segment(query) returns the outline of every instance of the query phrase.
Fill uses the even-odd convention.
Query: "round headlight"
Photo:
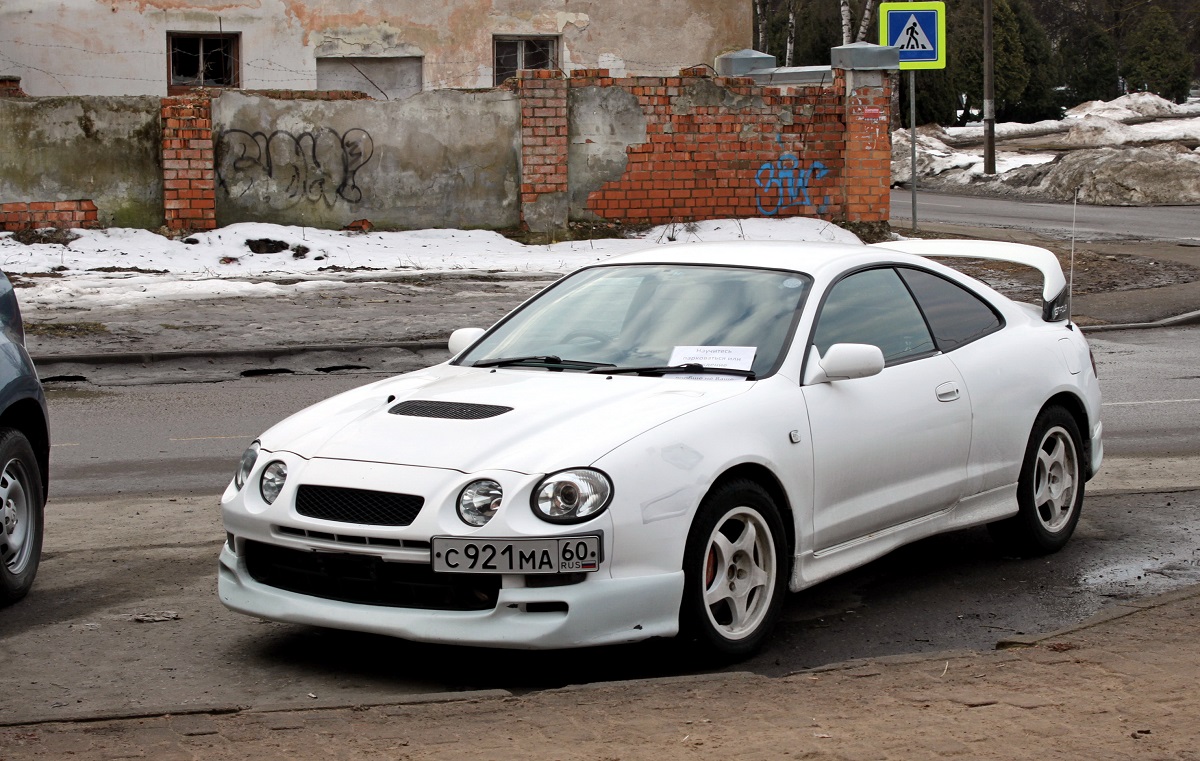
[[[243,453],[237,470],[235,474],[234,481],[236,487],[239,491],[244,485],[248,479],[255,464],[258,456],[260,444],[256,441]]]
[[[469,525],[477,527],[483,526],[491,519],[502,504],[503,492],[500,484],[492,480],[478,480],[467,485],[460,494],[458,502],[458,513],[461,519]]]
[[[272,504],[279,495],[284,485],[287,475],[287,467],[285,463],[278,461],[270,463],[264,470],[260,482],[260,492],[263,498],[268,504]]]
[[[599,471],[588,469],[575,469],[548,475],[533,493],[532,506],[535,513],[544,520],[556,523],[572,523],[581,522],[595,516],[606,508],[612,496],[612,486],[607,476]]]

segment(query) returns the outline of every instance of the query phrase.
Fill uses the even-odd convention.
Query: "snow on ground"
[[[859,243],[856,236],[828,222],[791,216],[783,219],[719,220],[657,227],[635,238],[572,241],[546,245],[525,245],[491,231],[439,230],[357,233],[255,223],[237,224],[185,238],[192,244],[138,229],[75,230],[80,237],[65,246],[54,244],[20,244],[9,234],[0,234],[0,269],[15,275],[41,274],[49,276],[24,277],[19,299],[25,311],[74,305],[121,308],[146,300],[180,300],[222,297],[255,297],[297,293],[380,279],[382,275],[447,273],[462,271],[560,273],[650,246],[689,242],[752,241],[814,241]],[[274,254],[252,254],[246,241],[262,239],[281,241],[289,248]]]

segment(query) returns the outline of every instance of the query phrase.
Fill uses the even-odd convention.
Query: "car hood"
[[[326,458],[452,469],[467,472],[496,469],[533,474],[586,465],[639,434],[676,417],[748,391],[755,383],[742,381],[694,380],[512,369],[486,369],[443,365],[372,384],[321,402],[279,423],[260,438],[267,451],[287,450],[305,458]],[[475,419],[463,418],[484,413],[492,416]],[[410,408],[416,413],[396,414]]]

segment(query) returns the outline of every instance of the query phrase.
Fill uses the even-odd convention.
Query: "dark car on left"
[[[0,272],[0,607],[9,605],[23,598],[32,586],[39,566],[44,530],[44,507],[48,491],[48,474],[50,442],[46,399],[35,368],[25,347],[25,335],[19,306],[12,284],[4,274]]]

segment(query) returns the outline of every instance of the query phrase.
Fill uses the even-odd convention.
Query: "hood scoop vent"
[[[492,405],[421,400],[412,400],[399,403],[387,410],[390,414],[431,418],[465,420],[478,420],[494,417],[512,411],[512,407]]]

